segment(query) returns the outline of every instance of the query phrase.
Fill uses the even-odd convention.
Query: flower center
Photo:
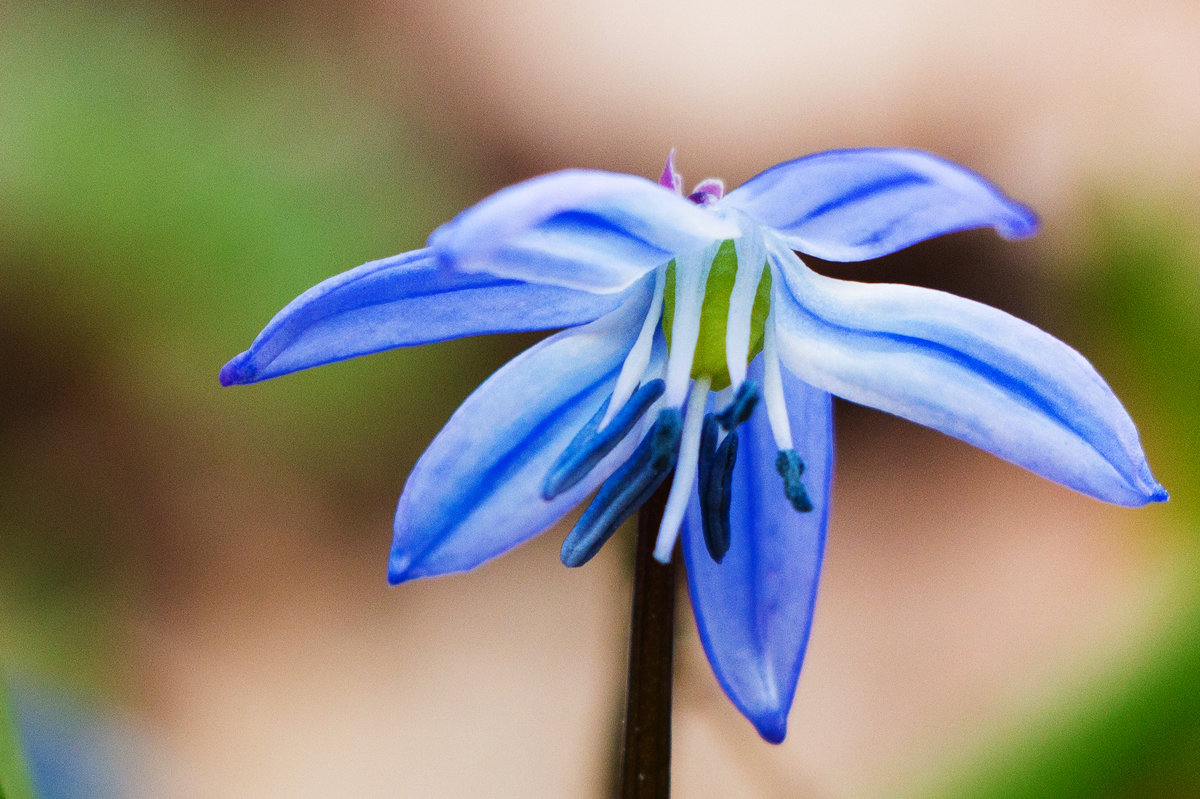
[[[765,405],[770,429],[779,451],[775,463],[786,499],[798,513],[814,509],[801,478],[804,466],[793,445],[770,312],[772,270],[762,229],[747,218],[739,237],[680,254],[653,272],[653,292],[647,312],[610,395],[546,473],[542,488],[543,499],[550,500],[579,483],[648,413],[655,416],[633,454],[604,481],[595,498],[564,541],[561,554],[564,564],[577,567],[591,558],[611,535],[670,476],[672,480],[660,523],[653,557],[668,563],[693,496],[699,499],[700,524],[709,555],[719,564],[731,546],[730,515],[739,426],[749,420],[760,402]],[[688,199],[722,216],[739,213],[716,205],[724,190],[719,181],[704,181]],[[652,351],[660,329],[668,351],[665,363],[649,372]],[[681,180],[669,158],[660,183],[680,194]],[[747,375],[750,362],[763,353],[762,384]]]
[[[692,361],[691,378],[710,377],[712,390],[721,390],[731,385],[726,348],[726,334],[730,309],[730,300],[738,268],[738,260],[733,240],[726,240],[721,245],[712,263],[705,286],[700,314],[700,328]],[[764,330],[770,304],[771,273],[769,268],[764,268],[756,290],[751,316],[748,364],[763,348]],[[669,351],[672,340],[672,329],[675,311],[676,263],[673,259],[667,267],[663,300],[662,327]]]

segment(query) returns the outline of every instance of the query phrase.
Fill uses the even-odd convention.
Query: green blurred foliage
[[[364,412],[373,393],[402,385],[436,362],[428,356],[363,371],[348,381],[342,373],[299,378],[304,387],[269,387],[233,401],[217,397],[215,373],[282,305],[311,284],[361,262],[420,245],[428,231],[461,207],[464,180],[355,86],[352,65],[321,58],[284,30],[226,30],[168,7],[145,6],[119,11],[97,7],[28,5],[7,12],[0,38],[0,187],[3,281],[27,290],[31,283],[53,299],[52,315],[30,323],[86,329],[108,379],[178,405],[221,402],[221,414],[254,413],[250,421],[287,445],[312,437],[318,450],[362,424],[379,426],[381,414]],[[330,410],[355,416],[352,426],[331,421]]]
[[[1195,454],[1200,453],[1200,227],[1182,202],[1178,211],[1166,212],[1161,204],[1099,204],[1095,214],[1098,221],[1092,246],[1082,256],[1078,322],[1095,346],[1095,363],[1102,373],[1122,382],[1123,396],[1134,412],[1144,408],[1147,418],[1140,428],[1145,446],[1160,480],[1172,492],[1171,511],[1187,521],[1185,528],[1192,536],[1200,532],[1200,471]]]
[[[270,316],[306,287],[354,265],[420,245],[431,229],[452,215],[472,192],[447,140],[435,147],[355,81],[353,58],[337,59],[280,20],[240,27],[236,17],[150,4],[105,5],[20,3],[0,11],[0,473],[0,626],[12,658],[69,681],[105,685],[124,645],[118,629],[149,585],[181,580],[179,517],[162,498],[189,491],[188,480],[226,479],[264,468],[311,470],[314,484],[347,487],[351,472],[391,503],[412,460],[457,402],[520,341],[501,341],[499,347],[452,343],[328,367],[248,389],[222,390],[215,379],[221,364],[246,346]]]
[[[1138,526],[1142,534],[1160,535],[1176,573],[1163,576],[1172,589],[1173,618],[1169,618],[1137,658],[1059,698],[1042,716],[1026,720],[939,796],[967,799],[1166,799],[1200,796],[1200,536],[1200,474],[1196,454],[1200,449],[1200,232],[1193,219],[1179,212],[1163,212],[1164,202],[1146,205],[1125,199],[1096,207],[1089,241],[1067,270],[1077,278],[1064,299],[1071,300],[1081,347],[1116,388],[1137,422],[1152,466],[1172,495],[1168,505],[1136,511],[1154,515],[1155,524]]]

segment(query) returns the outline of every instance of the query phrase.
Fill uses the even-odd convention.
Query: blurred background
[[[51,3],[11,0],[0,7],[0,656],[47,797],[606,797],[612,785],[623,693],[629,588],[628,530],[583,570],[560,567],[561,528],[470,574],[390,588],[384,579],[394,503],[416,457],[467,392],[537,336],[504,336],[387,353],[240,389],[220,389],[215,375],[289,299],[325,276],[422,244],[429,230],[490,191],[533,174],[576,165],[656,176],[673,145],[688,183],[718,175],[734,186],[775,162],[833,146],[898,145],[926,148],[975,168],[1042,214],[1043,232],[1028,242],[1004,243],[988,232],[959,233],[866,265],[815,265],[838,277],[926,284],[999,306],[1043,327],[1086,353],[1130,409],[1169,504],[1136,510],[1107,507],[922,428],[862,408],[838,405],[838,462],[826,565],[809,654],[783,746],[764,744],[717,688],[685,605],[680,614],[673,779],[678,797],[1183,797],[1200,795],[1200,5],[1188,0],[795,1],[623,0]]]

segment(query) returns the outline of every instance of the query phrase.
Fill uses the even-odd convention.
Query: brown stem
[[[628,692],[619,799],[668,799],[670,788],[671,715],[675,588],[675,557],[666,566],[654,560],[652,555],[671,480],[667,479],[639,512],[632,609]]]

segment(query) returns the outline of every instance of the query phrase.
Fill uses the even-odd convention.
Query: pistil
[[[721,390],[731,384],[731,375],[741,375],[735,384],[744,378],[747,364],[761,351],[763,326],[769,310],[771,275],[760,265],[756,268],[751,261],[742,261],[738,254],[738,245],[733,239],[721,243],[709,265],[699,308],[700,324],[692,360],[691,375],[694,379],[704,375],[710,376],[714,390]],[[663,315],[663,329],[669,349],[673,353],[677,345],[674,339],[674,321],[683,311],[675,305],[677,281],[683,280],[685,265],[673,263],[667,270]]]

